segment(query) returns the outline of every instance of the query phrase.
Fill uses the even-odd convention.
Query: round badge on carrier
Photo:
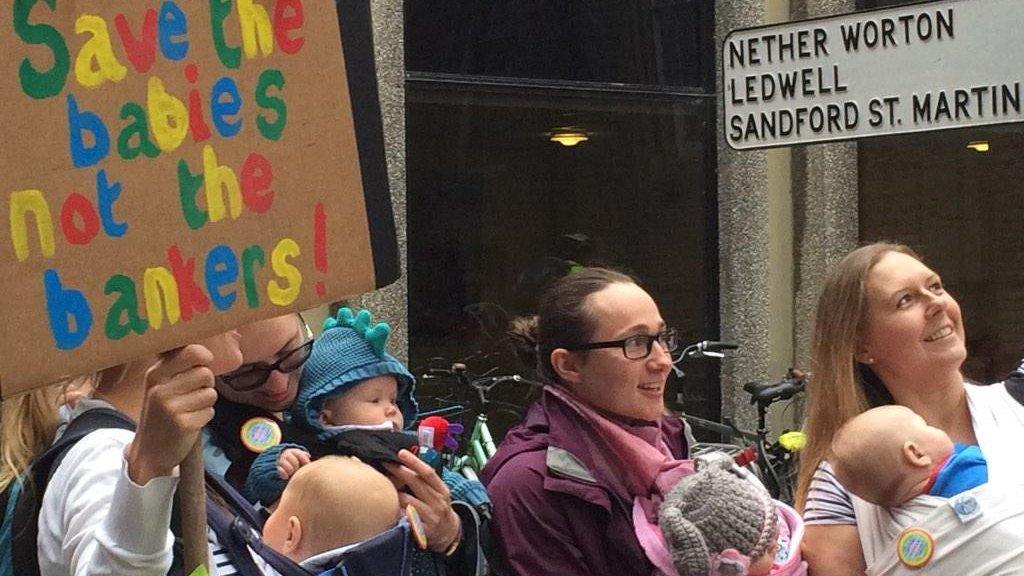
[[[934,540],[930,533],[921,528],[913,527],[904,530],[897,539],[897,555],[901,563],[911,569],[923,568],[931,559],[935,549]]]
[[[242,444],[249,450],[256,453],[261,453],[281,443],[282,435],[280,427],[273,419],[265,417],[253,417],[245,422],[240,429],[240,436]]]
[[[422,550],[427,549],[427,539],[424,526],[416,508],[410,504],[406,508],[406,517],[409,524],[410,530],[417,545]]]

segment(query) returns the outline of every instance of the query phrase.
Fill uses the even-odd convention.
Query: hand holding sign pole
[[[206,3],[145,0],[127,5],[87,0],[73,3],[16,2],[0,56],[0,114],[0,138],[11,145],[0,158],[8,225],[0,228],[0,288],[7,303],[0,311],[0,393],[5,398],[71,374],[87,373],[155,352],[173,349],[242,324],[366,292],[398,278],[398,259],[386,172],[368,4],[350,0],[242,0]]]

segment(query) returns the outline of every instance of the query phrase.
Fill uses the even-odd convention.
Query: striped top
[[[216,534],[213,530],[208,528],[207,532],[210,552],[212,558],[213,566],[210,572],[215,576],[236,576],[239,574],[232,561],[228,550],[224,547],[220,545]]]
[[[826,460],[822,460],[814,474],[810,484],[804,509],[803,518],[806,525],[856,525],[857,523],[850,494],[836,478],[830,465]]]

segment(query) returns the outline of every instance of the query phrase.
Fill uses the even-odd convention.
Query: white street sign
[[[949,0],[734,31],[725,39],[722,51],[725,139],[733,149],[750,149],[1024,121],[1021,85],[1024,80],[1024,0]]]

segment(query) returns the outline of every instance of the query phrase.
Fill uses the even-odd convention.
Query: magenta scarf
[[[544,392],[552,395],[574,411],[591,429],[580,430],[604,457],[604,463],[616,490],[626,492],[619,495],[633,500],[633,521],[635,533],[648,558],[662,574],[672,575],[676,574],[663,537],[657,526],[658,509],[665,494],[682,478],[695,472],[692,460],[675,460],[662,436],[660,427],[652,427],[641,430],[639,436],[598,412],[563,388],[547,386]]]

